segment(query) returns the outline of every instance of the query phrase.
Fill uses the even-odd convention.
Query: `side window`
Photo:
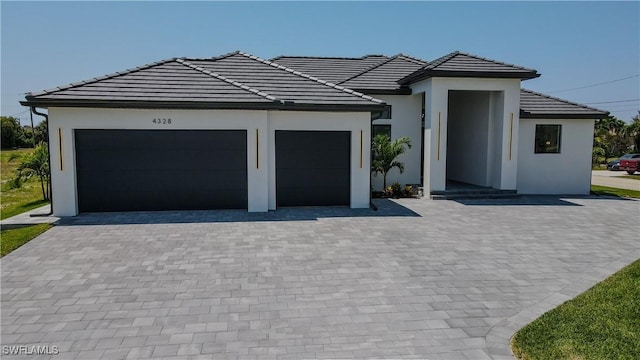
[[[371,120],[386,119],[391,119],[391,105],[386,105],[384,110],[383,110],[379,112],[375,112],[371,114]]]
[[[561,149],[561,133],[562,125],[543,125],[537,124],[535,132],[535,153],[560,153]]]
[[[372,125],[372,138],[378,135],[385,135],[391,138],[391,125]]]

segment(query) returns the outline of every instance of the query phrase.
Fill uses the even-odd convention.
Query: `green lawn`
[[[518,359],[532,360],[537,359],[640,359],[640,259],[575,298],[546,313],[516,333],[511,342],[513,352]]]
[[[38,224],[20,228],[4,230],[0,231],[0,255],[4,256],[41,234],[53,226],[49,224]]]
[[[622,197],[636,198],[640,198],[640,191],[623,189],[614,188],[595,185],[591,185],[591,193],[595,195],[602,195]]]
[[[11,189],[8,182],[15,174],[16,169],[20,163],[20,158],[9,162],[9,158],[14,154],[23,155],[34,150],[32,149],[20,149],[18,150],[4,150],[0,151],[0,182],[1,180],[0,191],[1,198],[0,205],[0,219],[4,219],[18,214],[47,204],[48,202],[43,200],[40,184],[37,179],[31,179],[23,184],[21,188],[15,189]]]

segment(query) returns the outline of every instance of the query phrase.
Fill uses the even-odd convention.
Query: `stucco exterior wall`
[[[558,119],[554,120],[544,119],[521,119],[519,131],[518,171],[517,179],[518,183],[518,193],[523,194],[586,194],[590,193],[591,173],[591,158],[593,138],[594,120],[584,119]],[[535,130],[536,124],[562,124],[561,137],[561,148],[560,153],[554,154],[545,153],[539,154],[534,153],[535,139]]]
[[[392,114],[391,119],[383,119],[375,120],[372,124],[379,125],[391,125],[391,136],[392,140],[405,136],[411,138],[412,148],[398,158],[398,160],[404,163],[405,169],[402,174],[395,168],[391,170],[387,176],[387,185],[397,182],[402,185],[411,184],[420,184],[421,180],[420,167],[422,142],[421,130],[422,94],[416,95],[374,95],[378,98],[384,101],[392,107]],[[383,185],[383,178],[381,173],[372,177],[372,182],[374,189],[381,190]]]
[[[85,129],[195,130],[199,129],[214,130],[218,129],[247,130],[248,211],[259,212],[275,208],[275,189],[274,146],[273,142],[275,129],[308,130],[352,130],[352,207],[369,207],[369,183],[368,176],[369,160],[370,114],[365,113],[273,112],[254,110],[181,110],[133,109],[58,108],[49,108],[49,139],[51,146],[53,201],[53,208],[55,216],[72,216],[78,213],[77,203],[74,129]],[[360,138],[359,130],[363,130],[363,153],[365,176],[359,166],[359,152],[353,153]],[[157,125],[152,119],[171,118],[171,124]]]

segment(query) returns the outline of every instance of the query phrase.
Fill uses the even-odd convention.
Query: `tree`
[[[386,135],[376,135],[372,141],[372,166],[371,170],[374,174],[381,173],[383,176],[383,186],[385,190],[387,187],[387,174],[392,169],[397,167],[401,174],[404,172],[404,164],[396,160],[398,156],[402,155],[406,152],[407,148],[411,148],[411,140],[407,137],[401,137],[395,140],[391,141],[390,137]]]
[[[21,158],[21,162],[18,167],[16,175],[11,182],[14,187],[20,187],[23,182],[35,176],[39,179],[44,200],[50,200],[50,173],[48,147],[46,143],[41,143],[35,147],[33,152],[25,155]],[[13,161],[16,157],[11,157],[8,161]]]
[[[634,116],[631,123],[626,125],[623,130],[626,135],[631,139],[632,145],[634,149],[634,152],[640,152],[640,111],[638,115]]]
[[[630,138],[626,131],[627,125],[625,122],[612,116],[611,116],[595,121],[594,138],[594,146],[598,146],[604,150],[604,158],[616,157],[628,152],[630,145]]]
[[[1,147],[4,149],[8,149],[23,146],[25,143],[24,129],[21,127],[20,122],[18,118],[12,117],[0,116],[1,122]]]
[[[46,121],[42,121],[37,125],[35,127],[35,142],[36,144],[42,142],[48,142],[48,129]]]

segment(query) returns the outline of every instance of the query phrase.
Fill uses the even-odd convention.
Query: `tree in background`
[[[371,170],[374,174],[381,173],[383,176],[383,190],[387,188],[387,174],[392,169],[397,167],[401,174],[404,172],[404,163],[397,161],[397,157],[405,153],[407,148],[411,148],[411,140],[407,137],[401,137],[395,140],[391,141],[390,137],[386,135],[376,135],[372,141],[372,166]]]
[[[638,115],[634,116],[631,123],[626,125],[624,131],[625,133],[631,140],[634,152],[640,152],[640,111]]]
[[[12,117],[0,116],[1,122],[1,147],[4,149],[9,149],[18,147],[26,145],[26,139],[24,130],[20,124],[19,118]]]
[[[613,157],[621,155],[627,152],[629,147],[629,140],[624,130],[627,124],[623,121],[612,116],[607,117],[596,121],[595,128],[595,136],[602,138],[601,145],[605,152],[605,157]]]
[[[35,126],[35,143],[38,144],[42,142],[48,142],[48,129],[47,124],[45,121],[41,121],[38,125]]]

